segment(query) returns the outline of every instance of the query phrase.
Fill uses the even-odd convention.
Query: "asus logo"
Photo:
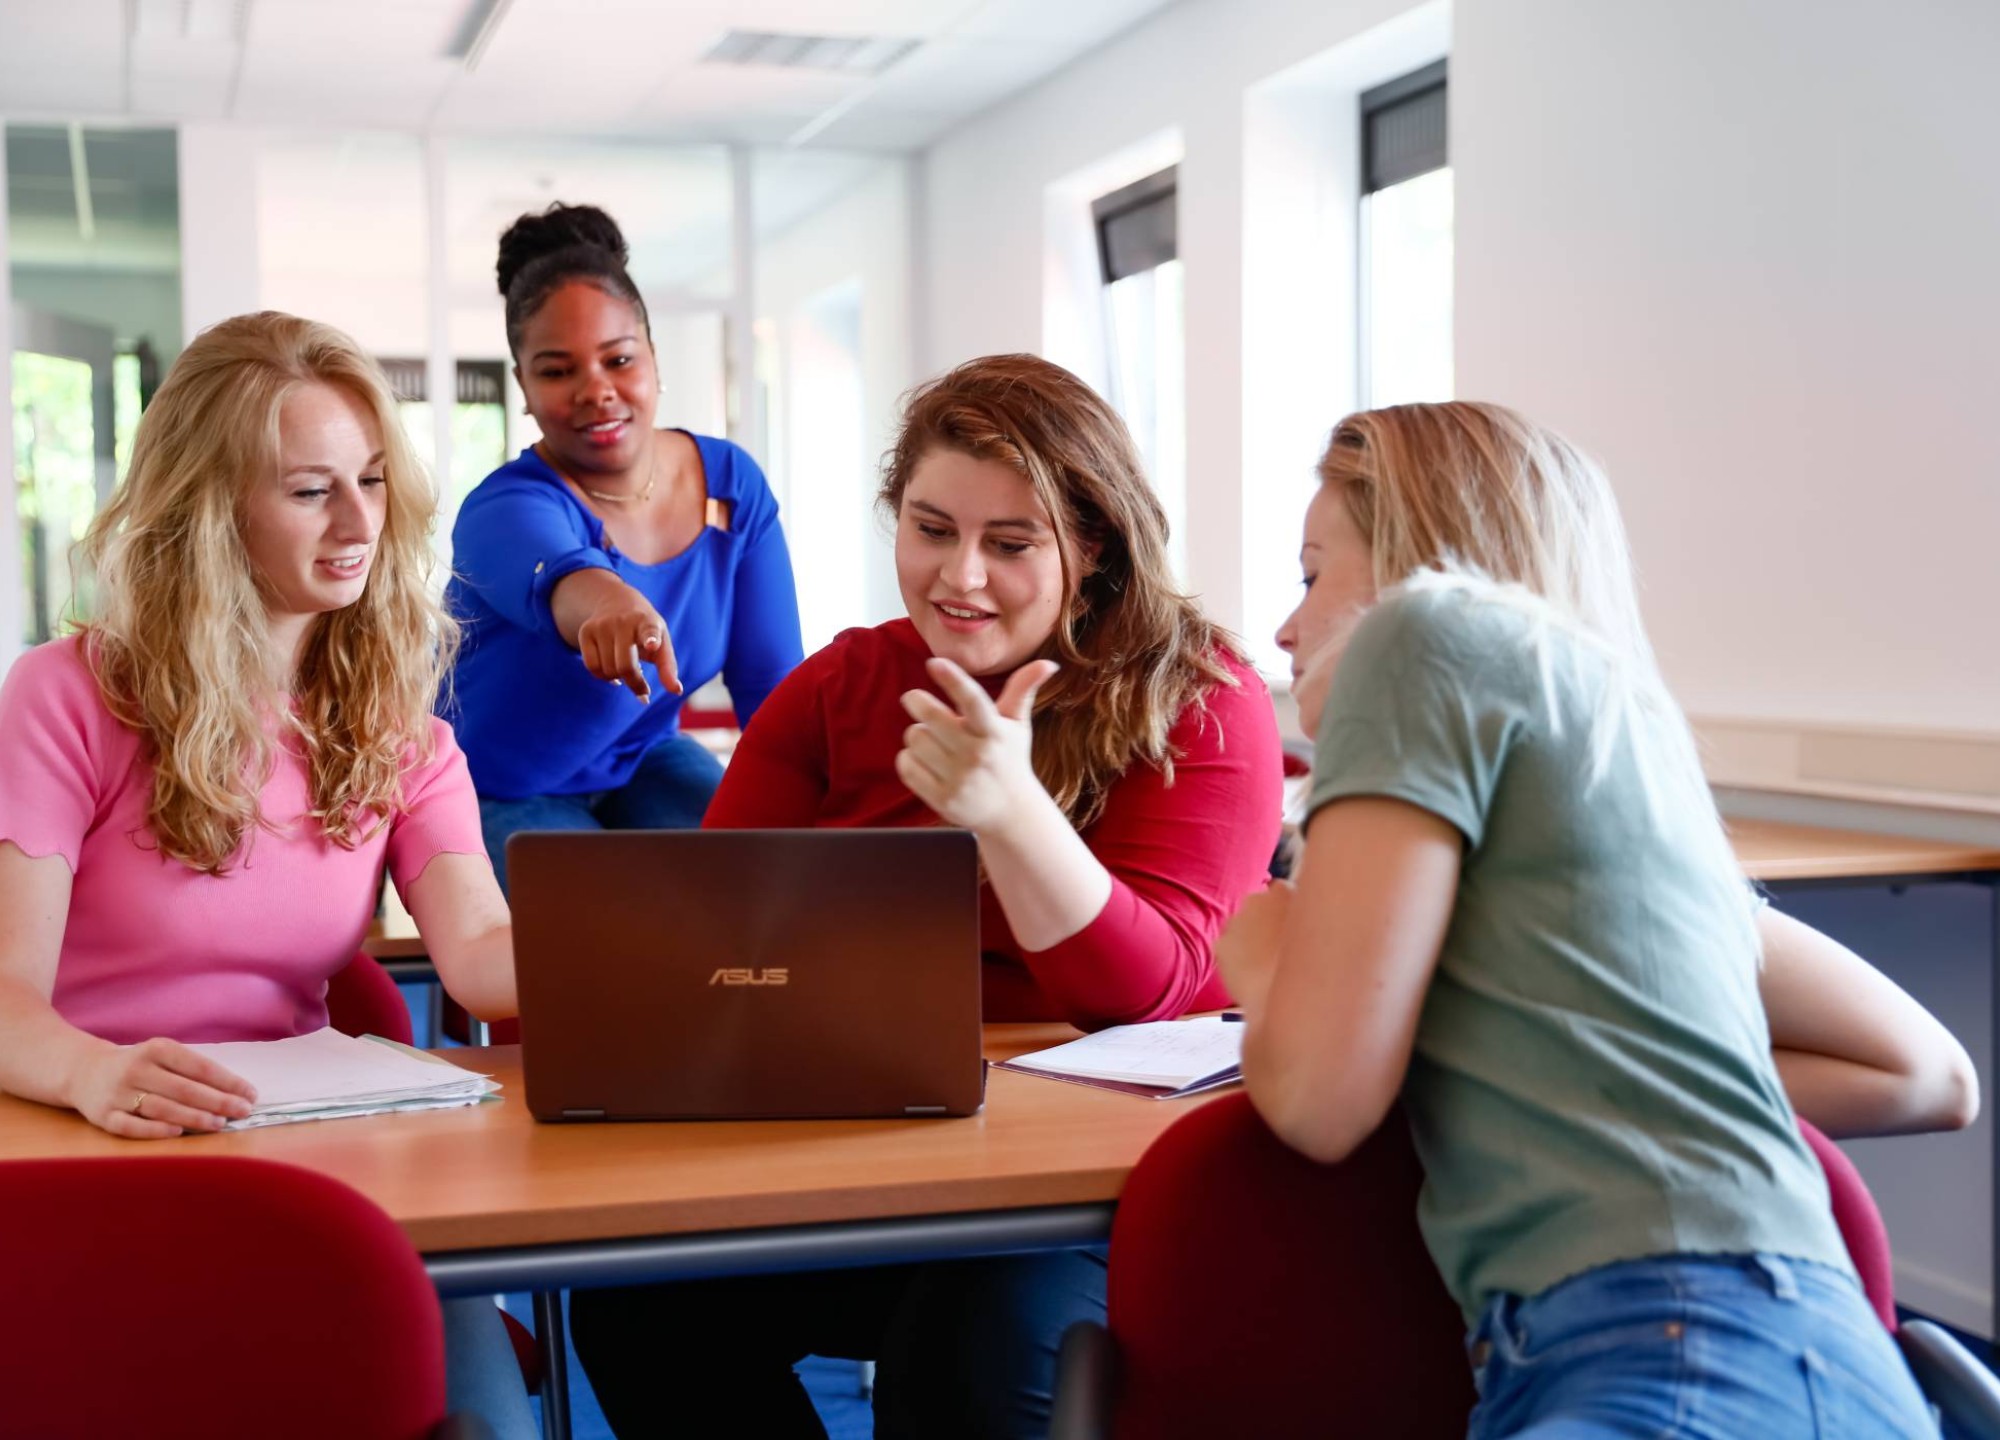
[[[788,968],[751,969],[750,968],[717,968],[707,983],[711,986],[786,986],[789,982]]]

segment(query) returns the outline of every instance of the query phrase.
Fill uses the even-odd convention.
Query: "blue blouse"
[[[614,549],[601,523],[532,448],[491,474],[465,500],[453,531],[453,571],[445,602],[464,627],[464,641],[439,712],[453,724],[479,794],[499,798],[586,793],[619,787],[629,780],[646,751],[676,733],[683,699],[664,690],[653,664],[641,661],[654,696],[644,704],[628,689],[594,677],[556,631],[550,599],[557,582],[583,568],[607,569],[645,596],[665,620],[686,695],[722,674],[743,725],[802,656],[795,584],[775,499],[761,470],[743,449],[726,440],[691,434],[705,471],[708,497],[731,508],[730,529],[706,527],[685,551],[655,565],[640,565]]]

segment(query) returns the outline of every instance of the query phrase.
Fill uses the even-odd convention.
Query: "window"
[[[1452,328],[1453,190],[1447,152],[1447,87],[1445,62],[1441,61],[1364,93],[1361,98],[1362,165],[1360,311],[1362,404],[1368,407],[1448,399],[1453,395]]]
[[[1176,167],[1172,167],[1092,201],[1105,306],[1109,397],[1131,431],[1171,526],[1170,559],[1177,574],[1185,576],[1183,530],[1186,511],[1184,301],[1182,266],[1177,254]]]
[[[460,361],[456,365],[456,394],[452,422],[452,474],[447,481],[440,476],[441,529],[446,529],[468,492],[508,458],[508,430],[505,389],[506,361]],[[405,433],[419,455],[429,454],[433,440],[427,364],[421,359],[386,358],[379,360],[396,397]]]

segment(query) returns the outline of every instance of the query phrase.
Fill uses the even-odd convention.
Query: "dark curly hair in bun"
[[[511,354],[518,358],[526,325],[558,288],[573,281],[585,282],[633,306],[650,341],[650,323],[642,297],[625,269],[630,250],[616,222],[599,207],[556,202],[542,212],[521,215],[500,238],[496,268],[498,288],[505,301],[505,324]]]

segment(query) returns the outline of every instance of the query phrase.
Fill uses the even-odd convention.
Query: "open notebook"
[[[999,1068],[1160,1099],[1180,1098],[1232,1083],[1240,1078],[1242,1024],[1216,1016],[1113,1027],[1045,1050],[1030,1053],[996,1064]]]
[[[250,1116],[228,1122],[226,1128],[236,1130],[301,1121],[471,1105],[501,1088],[486,1076],[379,1037],[355,1038],[326,1027],[310,1034],[275,1041],[207,1043],[189,1046],[251,1082],[259,1098]]]

